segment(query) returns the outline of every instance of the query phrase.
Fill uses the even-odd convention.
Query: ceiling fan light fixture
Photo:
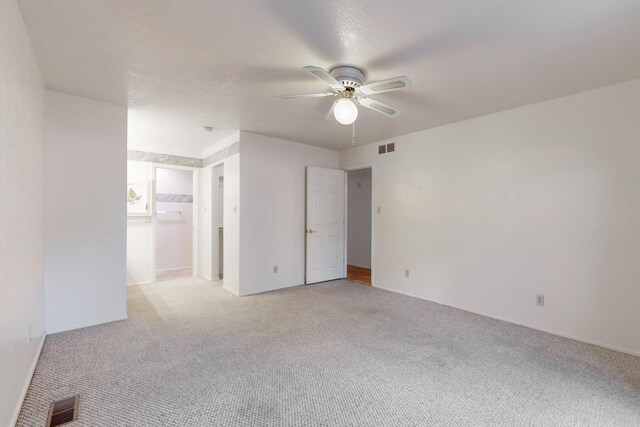
[[[351,99],[347,98],[342,98],[337,100],[334,106],[334,115],[336,120],[340,123],[344,125],[349,125],[355,122],[358,116],[358,109],[355,103]]]
[[[401,112],[397,109],[369,97],[370,95],[412,88],[412,81],[405,76],[399,76],[379,81],[364,84],[365,74],[362,69],[348,65],[339,65],[328,71],[320,67],[312,66],[306,66],[302,69],[322,81],[331,88],[331,92],[316,93],[299,95],[278,96],[279,99],[313,98],[332,96],[339,96],[338,100],[334,102],[326,117],[329,120],[332,116],[342,125],[352,125],[357,119],[360,107],[375,111],[388,117],[397,117]]]

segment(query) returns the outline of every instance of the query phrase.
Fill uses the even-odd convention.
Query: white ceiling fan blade
[[[326,120],[334,119],[334,109],[336,104],[338,100],[334,101],[326,117]]]
[[[366,95],[372,95],[392,91],[410,88],[412,87],[412,83],[407,77],[403,76],[399,76],[392,78],[383,80],[376,82],[371,83],[361,86],[358,88],[360,92]]]
[[[326,93],[305,94],[293,95],[277,96],[277,98],[282,99],[288,99],[307,98],[315,98],[331,96],[336,96],[337,94],[333,92],[324,92]]]
[[[389,117],[396,117],[400,115],[401,111],[395,108],[378,101],[368,98],[358,98],[357,101],[360,105],[364,107],[375,111],[383,114]]]
[[[328,85],[335,91],[339,91],[344,90],[344,86],[340,83],[332,76],[328,72],[323,69],[319,67],[311,66],[306,66],[302,68],[310,74],[326,83]]]

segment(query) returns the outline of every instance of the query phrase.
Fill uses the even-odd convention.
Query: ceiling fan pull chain
[[[353,122],[352,125],[352,145],[355,145],[355,122]]]

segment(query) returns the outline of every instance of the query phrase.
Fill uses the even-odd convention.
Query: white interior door
[[[344,277],[345,267],[344,249],[345,245],[345,173],[341,170],[313,167],[307,167],[306,229],[306,284],[336,279]]]

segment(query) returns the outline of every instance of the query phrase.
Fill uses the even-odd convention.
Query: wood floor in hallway
[[[347,265],[347,279],[352,281],[357,282],[362,284],[371,285],[371,269],[364,268],[351,265]]]

